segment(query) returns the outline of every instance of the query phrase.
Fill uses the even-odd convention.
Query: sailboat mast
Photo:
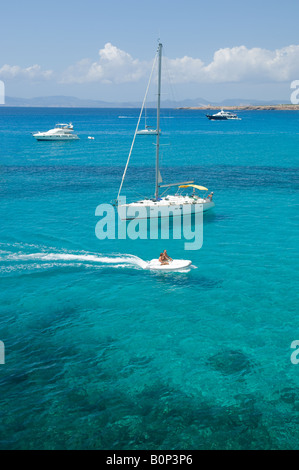
[[[157,108],[157,128],[156,149],[156,168],[155,189],[155,198],[157,201],[159,194],[159,148],[160,126],[160,109],[161,87],[161,73],[162,51],[162,45],[163,44],[159,43],[158,50],[158,87]]]

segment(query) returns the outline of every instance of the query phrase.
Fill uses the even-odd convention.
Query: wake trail
[[[79,263],[89,265],[115,265],[115,267],[135,266],[144,269],[146,268],[148,263],[137,256],[129,254],[106,256],[107,255],[88,253],[80,253],[76,254],[72,253],[47,253],[43,252],[37,253],[8,253],[2,251],[0,255],[0,261],[7,262],[30,262],[34,263],[39,262],[46,262],[61,263],[65,265],[65,263]]]

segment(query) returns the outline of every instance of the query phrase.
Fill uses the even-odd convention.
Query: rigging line
[[[141,194],[136,191],[133,192],[137,193],[135,194],[142,198],[142,200],[151,199],[150,197],[146,196]]]
[[[145,104],[149,88],[151,81],[152,76],[156,62],[158,55],[158,53],[156,53],[153,64],[151,72],[146,91],[143,101],[140,113],[135,131],[129,154],[125,168],[116,200],[118,201],[119,197],[123,184],[126,173],[130,159],[134,144],[138,129],[141,118]]]
[[[169,88],[171,97],[174,102],[177,102],[177,100],[174,87],[174,83],[173,83],[169,68],[169,61],[166,56],[164,59],[164,66],[166,73],[168,81]],[[165,52],[166,50],[164,46],[164,48]],[[166,52],[165,56],[168,53]]]

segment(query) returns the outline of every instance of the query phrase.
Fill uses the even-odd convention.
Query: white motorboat
[[[144,219],[174,216],[180,216],[187,212],[186,208],[190,209],[190,213],[204,212],[216,206],[212,200],[213,194],[207,195],[208,188],[193,183],[195,181],[189,181],[180,183],[162,184],[162,179],[159,167],[159,157],[160,133],[156,133],[156,160],[155,183],[155,193],[153,197],[126,204],[121,201],[120,196],[123,184],[130,159],[134,143],[147,94],[149,87],[149,83],[147,89],[144,99],[127,162],[123,175],[116,201],[118,208],[119,215],[122,220],[130,220],[136,218]],[[162,44],[160,42],[157,52],[150,78],[151,79],[156,60],[158,59],[158,72],[157,129],[160,129],[160,107],[161,85]],[[165,194],[171,186],[178,186],[178,191],[173,195]],[[202,196],[195,194],[195,190],[204,191]],[[160,188],[166,188],[164,191],[165,196],[159,194]],[[189,192],[191,187],[192,194],[186,194],[185,191]]]
[[[225,112],[222,108],[218,113],[212,115],[208,114],[205,116],[210,120],[242,120],[236,114],[226,111]]]
[[[32,135],[39,141],[64,141],[77,140],[80,138],[75,134],[73,134],[73,126],[71,123],[67,124],[56,124],[55,128],[50,130],[46,132],[41,132],[33,133]]]

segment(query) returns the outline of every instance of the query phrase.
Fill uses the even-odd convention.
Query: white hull
[[[209,200],[202,200],[195,202],[189,202],[183,201],[180,203],[170,203],[164,200],[160,201],[150,201],[146,200],[130,204],[119,205],[118,208],[120,217],[122,221],[137,219],[145,219],[184,216],[187,212],[193,214],[205,212],[211,209],[215,206],[214,202]]]
[[[143,129],[145,130],[141,130],[137,132],[137,135],[156,135],[158,134],[157,130],[153,130]]]
[[[37,134],[33,135],[37,141],[62,141],[79,140],[79,137],[76,135],[52,135],[54,136],[46,135],[35,135]]]
[[[79,137],[75,134],[73,134],[73,128],[72,124],[56,124],[55,128],[50,130],[46,132],[41,132],[33,133],[33,137],[38,141],[62,141],[79,140]]]
[[[161,265],[161,264],[158,259],[152,259],[148,264],[146,268],[149,269],[157,271],[178,271],[183,270],[191,266],[192,261],[188,260],[175,260],[171,261],[168,265]]]
[[[211,115],[205,115],[207,116],[209,120],[217,121],[232,120],[242,120],[237,115],[229,112],[226,112],[222,109],[221,111],[215,114]]]

